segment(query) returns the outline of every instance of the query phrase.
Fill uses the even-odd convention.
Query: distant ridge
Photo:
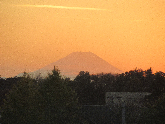
[[[46,77],[47,75],[47,73],[49,73],[53,70],[54,66],[58,67],[59,71],[60,69],[61,74],[72,79],[73,79],[77,76],[80,71],[87,71],[91,74],[106,73],[119,74],[124,72],[115,67],[110,64],[101,58],[94,54],[90,52],[74,52],[65,57],[40,69],[36,71],[28,73],[34,77],[35,77],[39,75],[39,73],[41,77]]]

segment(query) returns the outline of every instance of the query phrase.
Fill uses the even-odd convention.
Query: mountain
[[[60,70],[61,74],[72,79],[73,79],[77,76],[80,71],[87,71],[91,74],[106,73],[119,74],[124,72],[111,65],[107,62],[101,58],[94,54],[90,52],[74,52],[59,60],[44,67],[36,71],[28,73],[34,77],[35,77],[39,75],[39,73],[41,77],[45,77],[48,75],[46,74],[50,72],[54,69],[54,65],[55,66]]]

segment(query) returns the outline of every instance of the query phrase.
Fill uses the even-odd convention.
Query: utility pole
[[[122,124],[126,124],[125,117],[125,103],[126,102],[122,101]]]
[[[120,105],[122,109],[122,114],[121,112],[122,116],[122,124],[126,124],[125,117],[125,112],[126,114],[125,110],[126,112],[125,107],[125,102],[123,98],[121,97],[115,97],[119,100],[120,104]]]

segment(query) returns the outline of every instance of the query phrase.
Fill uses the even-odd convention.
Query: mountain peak
[[[70,54],[68,55],[96,55],[94,53],[90,52],[83,52],[79,51],[81,52],[73,52]]]
[[[111,73],[113,74],[120,73],[124,72],[111,65],[107,62],[93,53],[91,52],[74,52],[65,57],[40,69],[36,71],[31,73],[31,74],[35,76],[36,75],[40,73],[41,73],[41,76],[43,76],[49,72],[51,72],[53,70],[54,66],[58,67],[59,71],[60,69],[61,74],[72,79],[76,77],[80,71],[87,71],[91,74],[106,73]]]

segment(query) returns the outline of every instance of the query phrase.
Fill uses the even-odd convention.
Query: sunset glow
[[[72,1],[58,0],[43,1],[35,0],[21,0],[9,1],[1,0],[0,5],[0,73],[1,77],[9,77],[14,76],[25,71],[29,72],[34,71],[60,59],[73,52],[79,51],[86,52],[90,51],[105,60],[112,65],[123,71],[128,71],[137,68],[145,69],[152,68],[153,72],[160,71],[165,72],[165,1],[163,0],[120,0],[90,0],[86,1],[82,0],[70,0]]]

